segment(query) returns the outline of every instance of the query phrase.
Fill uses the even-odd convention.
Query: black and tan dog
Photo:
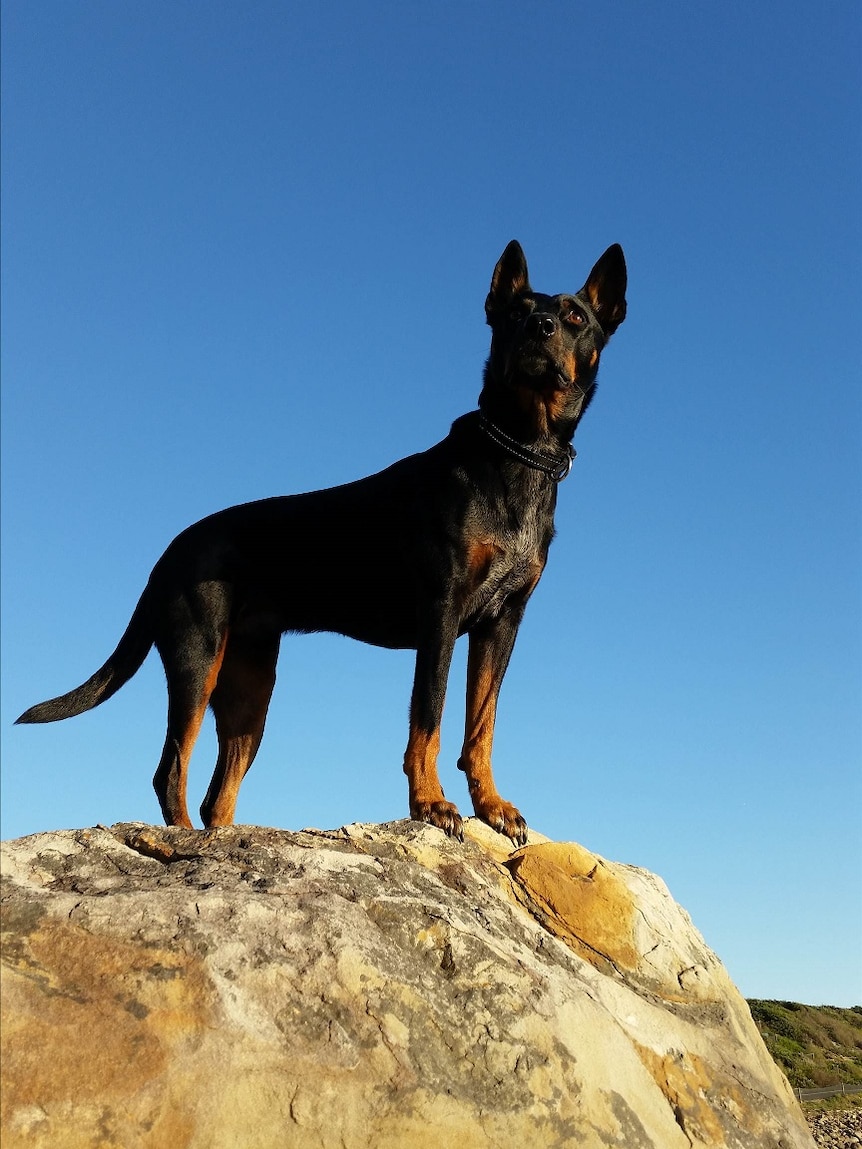
[[[167,824],[191,827],[185,796],[190,756],[208,704],[215,716],[220,753],[200,814],[207,827],[232,824],[239,787],[260,746],[282,633],[334,631],[379,646],[417,650],[404,769],[409,781],[409,814],[459,837],[462,819],[441,788],[436,763],[448,670],[457,636],[469,634],[465,739],[458,765],[466,774],[475,814],[519,844],[526,841],[526,823],[516,808],[498,794],[491,772],[491,750],[498,694],[527,601],[542,575],[554,529],[557,485],[571,467],[573,434],[594,393],[600,352],[625,315],[626,267],[618,244],[605,251],[580,292],[551,296],[532,292],[522,247],[513,240],[495,268],[485,310],[493,335],[478,410],[458,418],[442,442],[357,482],[323,491],[273,498],[225,509],[195,524],[176,537],[156,565],[125,633],[106,664],[78,689],[28,710],[18,722],[48,722],[76,715],[108,699],[137,671],[154,643],[164,663],[169,699],[167,737],[153,783]]]

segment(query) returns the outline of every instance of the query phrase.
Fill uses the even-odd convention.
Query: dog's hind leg
[[[166,673],[168,696],[168,720],[165,744],[153,782],[166,824],[192,828],[186,802],[188,771],[191,756],[210,698],[218,680],[225,654],[228,632],[213,625],[208,635],[199,625],[189,624],[176,629],[180,632],[169,641],[157,642]]]
[[[218,761],[200,812],[206,827],[229,825],[233,823],[238,792],[243,778],[252,764],[262,739],[267,712],[274,685],[280,635],[252,638],[232,635],[227,648],[216,687],[210,700],[215,717],[219,748]]]

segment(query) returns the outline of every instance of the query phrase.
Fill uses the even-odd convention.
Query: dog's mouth
[[[585,389],[578,379],[574,356],[563,362],[544,348],[522,347],[518,356],[510,362],[510,369],[514,369],[513,381],[518,377],[534,390],[545,393],[552,392],[584,395]]]
[[[546,360],[540,363],[536,362],[536,369],[527,371],[539,389],[545,390],[564,391],[577,390],[581,389],[576,379],[569,374],[565,369],[554,363]]]
[[[550,385],[566,388],[570,386],[573,381],[563,366],[550,356],[539,351],[527,352],[520,355],[517,365],[519,371],[534,380],[540,385]]]

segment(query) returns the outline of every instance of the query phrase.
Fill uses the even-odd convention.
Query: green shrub
[[[795,1088],[825,1087],[841,1084],[862,1084],[862,1008],[815,1007],[789,1002],[751,1000],[749,1004],[753,1018],[771,1055],[784,1072]]]

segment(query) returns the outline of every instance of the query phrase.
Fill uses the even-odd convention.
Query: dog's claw
[[[444,801],[416,803],[411,810],[411,816],[414,820],[424,822],[443,830],[448,836],[463,842],[463,824],[461,816],[454,804]]]
[[[523,819],[519,816],[514,823],[499,831],[510,839],[518,848],[527,845],[527,826]]]
[[[511,804],[500,798],[492,802],[483,803],[474,801],[474,809],[477,817],[498,833],[507,837],[518,846],[526,845],[528,829],[525,820],[517,809]]]

